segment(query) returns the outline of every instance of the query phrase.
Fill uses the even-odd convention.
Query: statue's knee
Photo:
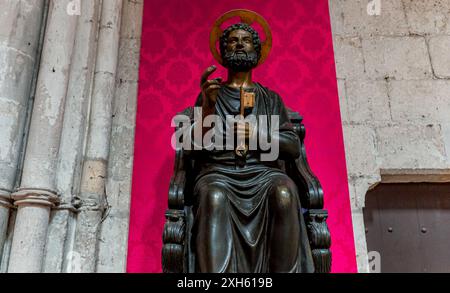
[[[278,185],[274,190],[271,202],[272,207],[276,209],[278,211],[282,213],[295,209],[296,199],[295,197],[296,195],[289,186],[285,185]]]
[[[205,200],[208,207],[208,208],[213,210],[215,209],[219,209],[223,208],[224,205],[226,205],[226,199],[227,201],[226,195],[223,189],[216,186],[210,186],[207,191]]]

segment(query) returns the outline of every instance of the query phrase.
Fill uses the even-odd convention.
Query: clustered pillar
[[[82,172],[79,199],[84,203],[79,212],[77,225],[75,233],[76,237],[74,250],[80,257],[80,270],[84,272],[94,272],[96,268],[97,241],[102,220],[107,208],[105,186],[109,154],[112,119],[112,105],[115,92],[117,63],[119,48],[120,27],[122,0],[103,0],[102,13],[98,41],[98,51],[96,61],[91,103],[89,132],[87,138],[86,150]]]
[[[55,177],[64,113],[64,108],[77,23],[77,18],[68,17],[66,9],[70,0],[50,1],[46,31],[45,35],[33,109],[20,187],[12,196],[14,203],[18,208],[15,225],[9,263],[8,272],[40,272],[42,268],[47,231],[50,215],[50,210],[59,200],[55,184]]]
[[[15,188],[19,176],[18,171],[21,157],[22,141],[26,122],[27,108],[29,106],[32,86],[39,53],[39,44],[45,9],[45,0],[37,0],[19,1],[15,0],[6,0],[1,2],[0,25],[0,166],[0,257],[2,257],[10,215],[13,208],[11,194]]]
[[[112,109],[114,103],[119,52],[121,23],[123,6],[128,14],[131,7],[142,7],[142,1],[102,0],[4,0],[0,18],[0,86],[0,272],[24,273],[49,272],[95,272],[97,268],[99,232],[108,207],[106,195],[113,114]]]

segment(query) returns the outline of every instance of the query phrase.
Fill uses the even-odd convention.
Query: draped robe
[[[314,266],[297,189],[294,182],[281,170],[278,160],[265,162],[260,160],[261,150],[250,151],[243,165],[233,150],[203,151],[198,161],[199,169],[194,185],[194,223],[192,231],[192,245],[195,251],[196,271],[200,272],[206,267],[215,272],[244,272],[265,273],[270,272],[271,252],[270,230],[275,228],[271,223],[273,212],[269,203],[269,194],[280,186],[287,186],[294,197],[293,204],[296,211],[295,221],[299,223],[299,229],[292,233],[291,239],[298,239],[299,246],[293,248],[294,264],[288,272],[314,272]],[[270,124],[270,115],[278,115],[280,124],[279,131],[280,160],[295,160],[299,155],[299,144],[298,137],[292,128],[284,105],[279,95],[256,82],[255,87],[246,91],[255,91],[255,105],[250,113],[256,116],[267,115]],[[224,86],[219,90],[215,110],[215,114],[220,116],[225,125],[226,115],[238,115],[240,107],[240,89]],[[225,196],[220,203],[221,207],[212,211],[208,205],[208,190],[219,189]],[[212,234],[214,243],[198,243],[200,239],[208,239]],[[195,106],[202,106],[200,95]]]

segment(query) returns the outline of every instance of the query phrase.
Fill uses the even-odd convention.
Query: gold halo
[[[250,10],[242,9],[235,9],[227,12],[217,19],[214,24],[211,31],[210,38],[210,50],[215,60],[219,62],[219,64],[223,65],[223,61],[221,55],[218,51],[216,45],[217,41],[219,40],[223,33],[222,29],[220,27],[224,22],[234,17],[239,17],[241,22],[250,25],[256,22],[261,25],[264,31],[265,37],[264,42],[261,42],[261,56],[258,65],[262,64],[266,59],[270,52],[272,45],[272,36],[270,28],[266,20],[262,16],[255,12]]]

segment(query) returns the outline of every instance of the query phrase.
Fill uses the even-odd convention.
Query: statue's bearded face
[[[254,41],[251,33],[245,30],[241,29],[237,29],[230,32],[226,41],[225,49],[222,53],[223,65],[227,68],[236,72],[247,72],[256,67],[257,66],[259,57],[254,45]]]

